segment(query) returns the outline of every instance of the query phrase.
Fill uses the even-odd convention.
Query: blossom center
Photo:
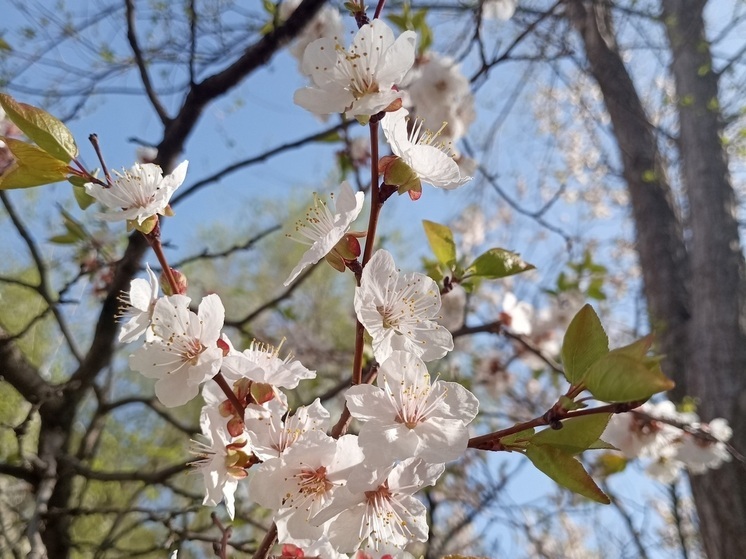
[[[409,142],[414,145],[424,145],[433,147],[454,158],[451,141],[447,142],[439,139],[444,130],[447,126],[448,122],[443,122],[440,128],[434,132],[424,127],[424,120],[420,118],[416,118],[408,135]],[[406,120],[409,121],[409,116]]]
[[[307,468],[303,470],[295,476],[298,481],[298,489],[300,494],[307,497],[312,497],[324,494],[333,488],[333,484],[326,478],[326,466],[321,466],[315,469]]]

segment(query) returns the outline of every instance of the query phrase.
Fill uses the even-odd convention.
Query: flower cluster
[[[273,511],[280,541],[309,553],[317,551],[333,558],[349,553],[395,553],[410,542],[427,540],[426,510],[414,494],[423,487],[435,484],[446,463],[456,459],[465,451],[469,437],[467,426],[477,415],[478,402],[470,392],[457,383],[431,379],[424,361],[442,357],[454,346],[450,333],[436,322],[441,299],[435,282],[424,275],[398,273],[390,253],[379,249],[365,268],[355,298],[355,311],[373,339],[374,354],[381,364],[377,386],[360,385],[350,388],[345,395],[350,414],[362,424],[358,435],[330,436],[331,416],[319,400],[291,410],[285,393],[316,374],[290,356],[280,357],[280,350],[255,341],[240,352],[222,331],[225,310],[217,294],[203,297],[195,314],[190,308],[191,300],[184,295],[158,296],[157,280],[148,267],[149,280],[135,279],[122,301],[129,305],[119,340],[132,341],[145,337],[144,345],[130,356],[130,367],[155,380],[156,397],[167,407],[185,404],[201,391],[204,402],[200,417],[203,440],[193,442],[192,451],[199,458],[193,463],[204,479],[206,506],[224,502],[231,517],[235,516],[235,493],[239,482],[253,472],[248,488],[252,500]],[[220,373],[222,386],[209,380]]]
[[[603,435],[602,439],[619,449],[627,459],[641,458],[648,463],[646,471],[650,476],[664,483],[669,483],[675,480],[681,470],[685,468],[691,473],[700,474],[710,469],[718,469],[724,462],[731,461],[731,456],[726,445],[733,433],[725,419],[717,418],[707,423],[702,423],[694,412],[678,412],[671,401],[663,401],[657,404],[647,403],[634,412],[613,415]]]

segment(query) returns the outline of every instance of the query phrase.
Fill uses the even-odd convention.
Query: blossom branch
[[[593,408],[571,411],[565,409],[558,403],[543,415],[523,423],[519,423],[511,427],[481,436],[471,438],[467,447],[482,450],[495,451],[506,450],[500,443],[501,438],[532,428],[550,425],[553,429],[562,420],[588,415],[612,413],[625,413],[639,406],[645,402],[630,402],[609,404]]]
[[[252,557],[252,559],[266,559],[268,556],[277,539],[277,526],[273,522],[257,550]]]

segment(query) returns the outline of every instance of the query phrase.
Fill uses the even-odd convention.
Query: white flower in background
[[[117,177],[109,188],[96,183],[86,183],[85,187],[88,194],[115,212],[99,214],[100,218],[108,221],[125,220],[137,221],[138,225],[142,225],[145,220],[157,214],[164,215],[170,199],[175,190],[184,182],[189,161],[184,161],[170,174],[164,177],[160,166],[150,163],[143,164],[137,163],[128,171],[122,173],[114,172]]]
[[[717,441],[710,441],[690,433],[683,433],[676,451],[676,458],[682,462],[691,473],[700,474],[710,469],[717,469],[725,462],[730,461],[732,457],[725,444],[732,436],[732,430],[725,419],[717,418],[706,424],[695,424],[691,426],[713,436]]]
[[[251,481],[250,492],[253,499],[260,504],[279,513],[274,516],[278,529],[278,540],[302,545],[320,540],[324,532],[323,528],[310,524],[309,520],[329,504],[336,490],[344,485],[349,477],[352,469],[363,462],[363,454],[358,445],[356,436],[346,435],[336,440],[320,431],[311,431],[302,437],[279,458],[269,460],[260,466]]]
[[[416,34],[412,31],[405,31],[395,41],[393,32],[381,19],[375,19],[369,24],[364,25],[357,33],[348,52],[335,38],[322,38],[311,43],[304,53],[302,71],[311,76],[314,85],[297,90],[294,96],[295,103],[312,112],[319,114],[347,113],[352,116],[370,116],[384,110],[401,97],[401,93],[391,88],[401,81],[414,62]]]
[[[506,327],[512,332],[519,335],[530,335],[532,332],[532,326],[533,308],[529,303],[517,300],[516,296],[512,292],[508,292],[503,296],[502,311],[499,316],[502,323]]]
[[[201,414],[200,423],[202,432],[208,443],[193,440],[191,450],[199,458],[191,464],[203,475],[205,487],[204,505],[215,506],[223,500],[231,519],[234,519],[235,509],[234,495],[238,480],[244,478],[248,475],[245,467],[250,464],[250,452],[243,450],[246,444],[245,438],[231,438],[223,427],[223,423],[215,410],[204,408]]]
[[[359,435],[360,444],[368,460],[378,464],[411,457],[418,457],[428,463],[444,463],[457,459],[466,449],[469,438],[467,426],[476,416],[479,404],[475,396],[460,384],[436,380],[432,383],[425,363],[411,353],[396,351],[381,364],[377,381],[378,387],[367,385],[357,385],[348,389],[345,396],[348,408],[352,416],[363,422]]]
[[[354,475],[363,472],[358,468],[351,476],[346,486],[335,493],[332,503],[311,521],[319,526],[328,521],[327,537],[338,550],[345,553],[353,552],[360,548],[378,550],[385,546],[401,548],[413,541],[427,541],[428,531],[425,506],[412,495],[423,487],[433,485],[444,471],[444,464],[428,464],[417,458],[409,458],[394,466],[372,471],[367,475]]]
[[[514,15],[517,4],[516,0],[485,0],[482,5],[482,16],[486,19],[498,19],[503,21],[507,21]]]
[[[139,278],[133,279],[130,283],[130,289],[128,293],[123,293],[119,300],[124,304],[121,317],[124,321],[119,334],[119,342],[128,343],[137,340],[144,332],[149,342],[154,336],[153,331],[149,328],[154,308],[159,295],[159,284],[157,276],[146,263],[146,269],[149,279],[147,280]]]
[[[439,138],[442,128],[436,132],[424,129],[422,120],[416,119],[409,130],[410,119],[407,109],[401,109],[395,112],[386,114],[381,123],[386,138],[389,143],[394,154],[410,167],[421,181],[440,188],[449,189],[455,189],[469,181],[471,177],[461,175],[460,169],[453,156],[450,143],[444,142]]]
[[[213,294],[202,299],[197,314],[189,310],[190,298],[182,295],[163,297],[155,303],[152,319],[152,328],[155,336],[129,358],[130,367],[147,377],[158,379],[155,385],[156,396],[167,408],[185,404],[198,394],[200,384],[219,373],[223,358],[223,351],[217,344],[224,321],[224,307],[218,296]]]
[[[281,360],[279,356],[280,347],[275,348],[253,340],[249,348],[240,353],[236,352],[226,356],[223,362],[224,371],[228,379],[235,381],[241,378],[247,378],[254,382],[269,384],[275,387],[293,389],[297,387],[300,381],[315,378],[316,372],[306,368],[290,354]]]
[[[360,287],[355,288],[354,307],[358,318],[372,338],[374,356],[380,364],[396,350],[408,351],[426,361],[437,360],[453,349],[453,339],[450,333],[436,322],[441,304],[439,289],[436,283],[426,275],[417,273],[402,274],[396,268],[392,255],[384,250],[378,250],[363,269]]]
[[[459,65],[450,57],[440,55],[434,52],[429,52],[420,59],[405,79],[404,88],[407,94],[407,104],[417,116],[432,126],[445,122],[447,125],[440,135],[443,140],[454,144],[466,135],[469,127],[476,119],[473,95],[469,81],[464,75]]]
[[[337,38],[342,36],[345,30],[341,15],[338,9],[332,5],[325,4],[316,14],[313,18],[310,23],[306,24],[301,32],[294,41],[289,50],[290,54],[302,64],[303,57],[306,49],[313,41],[327,37]],[[286,21],[299,5],[301,0],[284,0],[279,7],[279,17],[282,22]]]
[[[325,202],[315,195],[314,205],[310,207],[306,213],[305,218],[297,221],[295,227],[296,236],[288,235],[291,239],[310,246],[284,283],[287,287],[308,266],[314,264],[334,251],[336,261],[353,255],[336,253],[335,247],[347,233],[351,224],[358,216],[363,208],[364,200],[364,193],[360,192],[354,193],[348,182],[344,181],[340,186],[339,194],[336,199],[331,195],[335,203],[334,212],[330,211]],[[343,271],[345,262],[341,262]]]
[[[245,420],[245,425],[254,453],[263,460],[279,457],[303,435],[313,431],[326,431],[330,423],[330,415],[317,398],[311,405],[299,407],[292,416],[286,417],[288,410],[285,398],[275,398],[260,406],[254,404],[246,407]]]
[[[679,414],[676,410],[674,404],[668,400],[655,404],[648,402],[638,408],[645,416],[638,415],[631,412],[612,415],[601,439],[616,447],[629,459],[643,457],[657,459],[661,458],[670,459],[676,451],[672,445],[681,434],[679,429],[663,422],[645,417],[662,418],[687,422],[693,418],[691,414]]]
[[[441,295],[441,313],[442,315],[438,322],[449,331],[453,332],[461,328],[464,324],[466,313],[467,295],[465,289],[459,284],[453,284],[451,290]]]

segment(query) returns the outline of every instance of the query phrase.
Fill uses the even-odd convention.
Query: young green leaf
[[[0,105],[5,111],[8,117],[27,137],[33,141],[43,150],[62,162],[67,163],[78,155],[78,149],[71,132],[61,121],[45,111],[36,107],[15,101],[12,97],[6,94],[0,94]]]
[[[608,345],[608,338],[598,317],[591,305],[586,304],[575,316],[568,327],[563,342],[561,353],[565,376],[571,384],[578,384],[583,381],[587,370],[595,362],[609,352]]]
[[[539,445],[550,446],[572,454],[577,454],[590,448],[596,443],[608,424],[611,414],[607,413],[604,414],[593,414],[567,419],[562,421],[563,428],[557,430],[549,428],[543,430],[532,437],[531,445]]]
[[[610,504],[610,500],[596,484],[578,460],[574,458],[572,454],[555,447],[540,445],[530,445],[525,454],[537,468],[563,487],[597,502],[604,504]]]
[[[445,266],[450,269],[456,263],[456,246],[453,237],[452,231],[447,226],[426,220],[423,220],[423,226],[430,245],[436,258]]]
[[[54,183],[65,180],[68,173],[68,166],[34,145],[11,138],[0,138],[7,146],[15,158],[9,168],[0,178],[0,190],[24,188]]]
[[[497,279],[520,273],[535,268],[532,264],[527,263],[521,259],[518,254],[501,248],[493,248],[480,255],[466,270],[465,275],[483,277],[487,279]]]
[[[624,352],[630,350],[628,346],[611,352],[592,364],[585,375],[584,382],[586,387],[596,399],[608,402],[625,402],[646,400],[656,393],[672,389],[675,383],[664,375],[657,360],[649,358],[640,359],[633,357]]]
[[[535,430],[531,428],[501,438],[499,443],[508,449],[515,448],[526,448],[527,442],[531,440]]]

